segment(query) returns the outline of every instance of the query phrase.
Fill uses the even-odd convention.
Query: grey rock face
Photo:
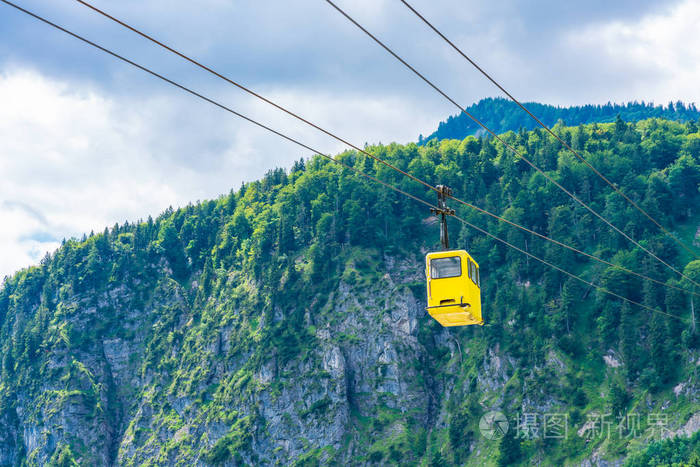
[[[32,387],[20,388],[10,409],[0,412],[0,466],[15,465],[25,458],[30,465],[46,465],[67,445],[82,465],[194,465],[285,464],[313,453],[319,460],[351,465],[366,463],[370,439],[401,439],[410,428],[427,433],[449,427],[454,412],[466,394],[476,393],[482,408],[546,412],[559,402],[530,382],[543,375],[561,375],[568,371],[566,361],[551,350],[531,372],[518,375],[519,407],[506,407],[505,391],[516,375],[516,361],[496,346],[477,353],[453,331],[437,327],[424,331],[431,324],[424,308],[421,283],[423,263],[385,258],[386,271],[370,283],[343,282],[313,303],[298,303],[288,309],[278,306],[263,314],[243,300],[261,296],[261,286],[246,277],[230,275],[226,293],[193,307],[193,299],[177,281],[164,277],[141,299],[121,284],[95,297],[73,294],[64,299],[66,333],[41,355],[41,363],[51,377]],[[296,325],[304,341],[299,350],[287,354],[264,333],[276,325],[281,332]],[[102,337],[75,342],[70,339],[93,335],[92,329],[107,321],[113,326]],[[689,381],[677,390],[686,397],[696,397],[695,381]],[[465,379],[459,374],[464,362],[471,360],[478,370]],[[697,413],[683,428],[683,433],[694,432],[699,426]],[[604,465],[600,452],[583,465]],[[299,323],[289,324],[294,314]]]

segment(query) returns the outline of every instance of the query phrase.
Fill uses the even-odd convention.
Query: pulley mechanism
[[[438,199],[438,208],[431,208],[431,212],[435,215],[440,217],[440,238],[443,250],[449,250],[449,239],[448,235],[447,222],[446,223],[447,216],[455,216],[455,210],[447,207],[446,202],[447,197],[452,195],[452,190],[450,187],[443,185],[437,185],[436,187]]]

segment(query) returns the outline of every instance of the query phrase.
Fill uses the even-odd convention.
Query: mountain
[[[666,106],[635,102],[631,103],[561,107],[532,102],[522,104],[544,123],[550,127],[561,121],[566,125],[574,126],[590,123],[613,123],[618,115],[625,121],[634,122],[651,118],[660,118],[685,122],[700,119],[700,112],[693,103],[687,105],[681,102],[671,102]],[[498,134],[510,131],[528,130],[539,128],[538,124],[512,101],[504,98],[485,98],[465,109]],[[483,129],[465,114],[460,113],[440,123],[437,130],[426,138],[419,136],[419,143],[423,144],[434,139],[462,139],[470,135],[479,135],[484,133]]]
[[[453,244],[468,249],[480,264],[485,327],[442,328],[425,313],[424,254],[438,247],[438,229],[426,207],[320,157],[298,162],[288,173],[280,169],[221,198],[168,210],[153,220],[119,225],[83,239],[70,239],[40,263],[5,279],[0,292],[0,465],[417,465],[595,465],[697,464],[700,447],[700,338],[691,320],[699,303],[691,301],[690,283],[648,257],[597,220],[493,140],[473,136],[422,146],[412,144],[369,147],[373,153],[425,180],[452,186],[455,195],[542,233],[663,281],[668,287],[589,261],[461,206],[454,206],[460,215],[532,253],[660,312],[651,312],[591,288],[457,223],[450,223]],[[700,241],[700,134],[695,124],[654,119],[556,128],[558,132],[631,197],[687,243]],[[695,281],[700,281],[700,262],[689,257],[543,131],[504,134],[564,185]],[[411,194],[432,201],[435,193],[359,154],[347,151],[337,157]]]

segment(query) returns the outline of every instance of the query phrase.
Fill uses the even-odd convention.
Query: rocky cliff
[[[684,318],[676,321],[633,309],[603,294],[580,286],[465,229],[453,231],[454,240],[480,259],[486,327],[444,329],[425,314],[424,255],[437,239],[436,229],[416,206],[320,159],[298,163],[289,174],[279,170],[222,198],[166,212],[154,220],[118,226],[80,240],[71,239],[37,265],[6,279],[0,290],[0,465],[211,465],[528,464],[615,465],[672,450],[685,463],[700,444],[697,434],[700,403],[698,340],[690,319],[696,305],[687,294],[623,276],[616,268],[603,269],[492,225],[488,227],[537,254],[602,281],[606,287]],[[429,180],[438,176],[493,210],[630,267],[643,267],[681,289],[687,285],[657,268],[553,192],[487,140],[470,139],[419,148],[414,145],[372,148]],[[650,207],[653,200],[682,235],[697,232],[698,128],[667,122],[649,122],[623,128],[613,125],[563,130],[593,153],[613,151],[620,156],[608,171],[619,174],[634,164],[645,168],[637,178],[623,178]],[[674,252],[655,230],[588,185],[570,177],[583,169],[557,153],[541,133],[507,136],[522,139],[559,177],[621,219],[637,219],[627,224],[670,261],[685,264],[686,275],[700,274],[700,265]],[[503,412],[510,429],[494,437],[483,421],[491,411]],[[348,152],[343,159],[398,185],[392,175]],[[428,196],[408,184],[404,189]]]

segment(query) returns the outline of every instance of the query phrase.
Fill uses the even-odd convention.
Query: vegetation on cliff
[[[288,173],[280,169],[217,200],[198,202],[142,222],[120,225],[80,240],[70,239],[40,264],[6,278],[0,292],[0,464],[122,464],[126,465],[274,463],[294,461],[304,465],[335,463],[510,464],[538,459],[556,463],[600,456],[617,459],[636,453],[629,462],[674,451],[662,443],[650,445],[651,415],[667,414],[669,430],[679,430],[700,408],[698,339],[688,295],[602,266],[457,205],[458,214],[524,249],[632,299],[682,318],[675,319],[630,306],[588,288],[463,226],[451,223],[453,243],[468,250],[481,264],[485,327],[444,330],[425,314],[422,256],[437,245],[437,231],[424,207],[319,157],[296,163]],[[532,229],[678,287],[691,287],[606,227],[493,140],[470,136],[463,140],[368,147],[374,154],[427,181],[453,186],[456,195]],[[654,119],[629,124],[620,119],[613,123],[554,127],[558,133],[657,219],[691,244],[700,224],[700,135],[696,124]],[[700,282],[700,262],[690,258],[541,130],[503,135],[560,182],[654,252]],[[359,154],[346,151],[339,159],[423,199],[432,200],[434,193]],[[515,420],[526,414],[564,414],[569,429],[563,438],[524,436]],[[618,421],[633,413],[640,416],[639,438],[615,429],[607,436],[592,436],[584,429],[591,415],[610,413]],[[501,441],[479,435],[479,418],[490,409],[506,413],[513,429]],[[677,443],[696,447],[697,436]],[[687,455],[672,462],[691,462],[692,448]]]

